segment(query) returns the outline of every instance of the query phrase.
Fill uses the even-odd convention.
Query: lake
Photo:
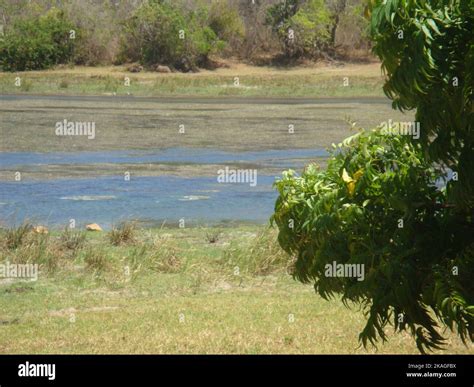
[[[361,126],[369,127],[390,119],[410,120],[391,108],[389,100],[384,98],[275,99],[203,98],[184,99],[52,96],[12,96],[2,95],[0,101],[0,222],[5,225],[18,225],[25,221],[55,227],[64,227],[73,218],[78,227],[93,222],[107,228],[124,220],[139,220],[143,225],[152,226],[160,225],[177,226],[181,218],[188,225],[229,225],[242,222],[267,223],[272,213],[277,193],[272,187],[275,177],[288,168],[299,171],[311,161],[324,166],[327,146],[353,134],[346,119],[357,118]],[[96,132],[93,140],[83,136],[59,136],[55,134],[56,124],[67,121],[93,122]],[[257,184],[218,182],[218,171],[225,167],[242,170],[257,171]],[[14,180],[19,171],[21,175],[21,181]],[[178,128],[186,129],[182,135]]]
[[[161,150],[57,153],[0,152],[0,164],[2,169],[21,170],[29,167],[39,168],[53,164],[67,167],[73,164],[84,164],[94,168],[94,164],[109,163],[130,163],[136,164],[158,163],[209,164],[237,165],[244,162],[257,166],[257,183],[254,187],[249,182],[233,183],[218,183],[217,170],[214,176],[187,177],[169,176],[131,176],[126,180],[123,175],[88,178],[5,181],[0,184],[0,217],[8,224],[18,224],[26,220],[55,227],[65,226],[73,218],[78,226],[93,222],[107,228],[123,220],[139,220],[146,225],[155,226],[164,222],[169,226],[176,226],[181,218],[189,225],[223,225],[238,222],[266,223],[271,215],[277,193],[271,188],[276,176],[258,174],[260,167],[269,166],[282,169],[292,168],[300,170],[305,166],[303,160],[327,155],[324,150],[273,150],[249,152],[227,152],[209,149],[170,148]]]

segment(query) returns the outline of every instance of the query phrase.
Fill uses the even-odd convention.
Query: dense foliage
[[[165,26],[155,34],[159,36],[166,31],[174,32],[183,27],[183,18],[186,25],[189,40],[185,48],[191,50],[189,57],[197,57],[197,63],[211,53],[217,53],[223,57],[234,57],[260,63],[281,63],[289,59],[304,57],[312,59],[321,57],[346,58],[368,55],[367,21],[363,17],[363,5],[366,0],[169,0],[100,1],[94,0],[68,1],[45,0],[33,2],[29,0],[0,0],[0,40],[3,32],[10,32],[26,20],[36,21],[53,8],[61,9],[65,18],[77,29],[73,57],[67,60],[81,65],[118,64],[131,60],[145,62],[141,54],[141,41],[132,29],[136,27],[147,32],[147,42],[153,41],[146,17],[143,7],[160,3],[163,7],[162,12],[155,11],[154,29],[160,24],[159,16]],[[29,39],[20,27],[15,34],[21,34],[23,40],[14,44],[17,48]],[[30,45],[30,56],[42,56],[37,51],[41,47]],[[172,57],[179,56],[184,45],[178,43]],[[291,43],[287,40],[289,28],[293,29],[295,37]],[[165,44],[172,47],[175,42],[173,37],[167,37]],[[173,26],[165,25],[170,22],[177,23]],[[200,31],[204,36],[194,36]],[[217,35],[217,41],[212,34]],[[204,51],[203,55],[197,51]]]
[[[127,60],[140,61],[147,65],[160,64],[168,64],[180,70],[189,71],[206,61],[208,56],[213,50],[222,48],[222,42],[218,38],[215,32],[206,24],[207,18],[207,9],[201,8],[196,11],[185,12],[168,1],[158,0],[147,2],[137,9],[126,22],[123,45],[123,55]]]
[[[68,62],[72,59],[74,50],[74,39],[71,39],[71,30],[74,30],[74,26],[66,17],[63,11],[53,8],[45,14],[37,18],[33,17],[19,20],[10,27],[4,31],[4,35],[0,41],[0,67],[6,71],[14,71],[35,70],[48,68],[54,65]]]
[[[391,0],[385,4],[379,1],[373,2],[372,11],[371,31],[374,41],[374,51],[380,58],[389,79],[384,87],[384,91],[393,101],[394,107],[404,110],[416,108],[416,120],[422,123],[421,142],[431,159],[445,164],[459,173],[459,180],[450,185],[450,200],[469,211],[474,206],[474,115],[473,104],[474,74],[474,2],[469,0],[441,0],[416,2],[400,0]]]
[[[226,2],[213,2],[209,8],[207,24],[216,34],[219,39],[229,44],[233,47],[239,47],[244,39],[245,33],[245,27],[242,19],[240,16],[237,8],[230,5]]]
[[[267,23],[270,24],[278,36],[283,47],[284,53],[287,57],[317,57],[321,52],[326,50],[331,37],[330,33],[331,17],[330,13],[323,0],[309,0],[305,2],[298,0],[291,0],[285,2],[279,3],[269,8],[268,12]]]
[[[339,294],[345,302],[360,304],[367,316],[367,323],[360,335],[363,344],[387,339],[383,328],[392,324],[396,330],[410,330],[420,351],[441,348],[444,340],[440,332],[440,322],[457,333],[464,342],[474,339],[474,216],[472,187],[473,175],[473,67],[472,2],[466,1],[373,1],[370,8],[375,51],[381,58],[388,77],[384,90],[399,109],[417,109],[416,117],[421,129],[420,137],[392,133],[384,126],[368,132],[363,131],[339,144],[330,157],[327,169],[321,172],[311,165],[299,176],[289,170],[277,184],[279,195],[272,220],[279,226],[279,242],[284,249],[295,257],[294,277],[301,281],[314,283],[316,291],[325,298]],[[327,265],[335,261],[339,264],[363,265],[365,272],[363,282],[351,276],[332,277],[326,274]],[[454,76],[459,80],[457,87],[452,83]]]

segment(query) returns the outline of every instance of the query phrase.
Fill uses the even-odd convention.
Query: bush
[[[337,24],[333,24],[334,32],[333,40],[334,48],[340,53],[349,58],[358,50],[364,51],[369,54],[370,43],[369,32],[369,22],[364,16],[364,6],[358,2],[355,4],[347,4],[346,8],[340,14],[336,15],[337,19]]]
[[[74,40],[70,39],[70,31],[74,29],[73,24],[65,17],[64,12],[52,7],[45,15],[38,18],[23,19],[19,19],[14,23],[12,27],[7,29],[3,40],[0,40],[0,65],[4,71],[15,71],[36,70],[49,68],[57,64],[69,62],[73,56],[74,44]]]
[[[384,93],[393,100],[393,106],[402,111],[416,109],[416,120],[422,124],[420,141],[432,162],[442,163],[457,172],[459,177],[456,181],[452,181],[448,188],[451,201],[467,213],[471,213],[474,206],[474,78],[474,44],[472,31],[474,30],[474,2],[466,1],[422,3],[404,2],[399,6],[394,2],[383,3],[374,0],[372,9],[371,34],[374,41],[374,51],[381,60],[388,79],[384,86]]]
[[[121,59],[134,62],[138,61],[148,66],[159,64],[166,64],[183,71],[192,71],[198,66],[206,63],[208,56],[212,51],[222,49],[224,43],[218,39],[216,33],[206,24],[208,11],[204,8],[200,8],[195,11],[184,12],[179,8],[164,1],[148,1],[138,8],[125,23]]]
[[[279,3],[269,8],[267,21],[273,28],[277,34],[282,45],[286,56],[290,57],[316,57],[326,50],[331,38],[330,29],[331,19],[331,15],[325,4],[324,0],[309,0],[305,3],[298,0],[292,0]]]
[[[83,1],[63,2],[62,7],[71,21],[77,26],[76,43],[74,53],[74,63],[82,65],[93,66],[112,63],[117,55],[121,25],[124,19],[122,15],[126,13],[132,5],[127,2],[99,2],[92,0],[81,0]]]
[[[234,49],[240,47],[241,44],[245,35],[245,27],[236,7],[231,7],[228,2],[213,2],[210,8],[207,22],[208,26],[212,29],[220,40],[226,42]]]

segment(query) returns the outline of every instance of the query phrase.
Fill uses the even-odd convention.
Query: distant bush
[[[208,15],[207,24],[215,33],[219,39],[227,43],[232,48],[237,50],[242,43],[245,35],[245,26],[237,8],[231,6],[226,2],[216,2],[211,4]]]
[[[75,64],[93,66],[101,64],[112,63],[117,53],[121,20],[119,19],[117,6],[104,2],[97,2],[86,0],[72,2],[64,2],[63,7],[68,17],[78,28],[73,60]]]
[[[315,57],[320,56],[321,52],[325,51],[331,38],[330,30],[331,22],[331,14],[325,4],[324,0],[309,0],[303,4],[301,0],[292,0],[279,3],[273,6],[268,9],[267,23],[271,25],[273,29],[277,34],[280,41],[283,47],[284,54],[289,57]]]
[[[294,32],[294,41],[289,43],[287,47],[287,53],[291,55],[314,57],[320,56],[321,52],[325,51],[330,40],[330,31],[331,17],[330,13],[326,7],[324,0],[310,0],[290,19],[285,27],[286,32],[291,28]]]
[[[125,23],[122,45],[121,61],[138,61],[149,66],[157,64],[166,64],[183,71],[192,71],[198,66],[206,63],[210,53],[223,48],[223,41],[219,40],[215,32],[207,24],[208,11],[205,7],[194,10],[186,11],[165,1],[149,1],[140,6]]]
[[[55,8],[51,8],[46,14],[37,18],[18,19],[10,28],[6,29],[4,37],[0,42],[0,65],[4,71],[19,71],[45,69],[61,63],[67,63],[72,59],[74,47],[74,40],[70,38],[70,31],[74,29],[73,25],[65,16],[64,12]]]
[[[369,35],[370,35],[370,25],[368,19],[364,16],[365,4],[348,4],[343,12],[339,16],[335,28],[338,28],[334,32],[334,45],[341,53],[351,56],[350,54],[355,50],[368,50],[371,46]]]

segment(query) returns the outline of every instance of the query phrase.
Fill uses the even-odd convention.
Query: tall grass
[[[31,225],[26,223],[18,227],[8,229],[1,233],[2,237],[0,241],[0,261],[9,261],[18,264],[39,264],[42,271],[50,273],[53,272],[60,266],[63,255],[60,248],[56,243],[52,242],[49,234],[41,233],[34,233]]]
[[[84,246],[86,239],[86,233],[83,231],[75,231],[67,227],[66,227],[60,237],[60,243],[62,247],[71,251],[75,252]]]
[[[90,272],[94,273],[96,275],[100,275],[110,267],[110,263],[107,258],[107,255],[104,249],[96,246],[92,247],[91,245],[85,252],[84,259],[85,269]]]
[[[177,247],[171,242],[167,241],[163,241],[158,247],[153,244],[143,244],[132,249],[129,253],[125,260],[126,265],[128,265],[133,276],[139,273],[151,272],[166,273],[179,273],[184,267],[182,259],[179,255]]]
[[[0,260],[7,260],[17,263],[38,263],[42,269],[52,273],[55,269],[68,270],[75,270],[79,267],[84,267],[86,273],[91,273],[97,278],[105,279],[107,283],[123,282],[124,278],[133,279],[144,275],[185,273],[200,282],[211,282],[228,274],[237,268],[242,275],[259,276],[282,272],[291,264],[289,257],[279,247],[275,230],[265,229],[253,234],[231,237],[228,245],[226,239],[233,234],[220,230],[194,231],[189,235],[199,235],[199,238],[182,239],[182,240],[158,238],[150,232],[150,237],[135,228],[135,223],[126,222],[112,229],[109,233],[89,238],[86,232],[73,230],[66,228],[60,233],[41,234],[33,232],[31,225],[27,224],[0,232]],[[226,243],[216,244],[222,238]]]
[[[126,244],[134,243],[136,240],[135,236],[136,232],[136,227],[135,223],[131,222],[123,222],[116,227],[114,226],[110,232],[108,233],[108,237],[111,244],[115,246]]]
[[[255,237],[244,246],[241,240],[231,243],[229,247],[224,251],[223,259],[223,263],[238,269],[240,273],[257,276],[262,275],[267,275],[273,272],[287,270],[291,263],[290,258],[281,248],[278,244],[275,230],[267,228],[257,233]]]
[[[16,249],[22,245],[25,240],[27,235],[32,229],[32,225],[28,223],[24,223],[22,226],[9,228],[4,232],[3,239],[3,244],[7,249],[12,250]]]

